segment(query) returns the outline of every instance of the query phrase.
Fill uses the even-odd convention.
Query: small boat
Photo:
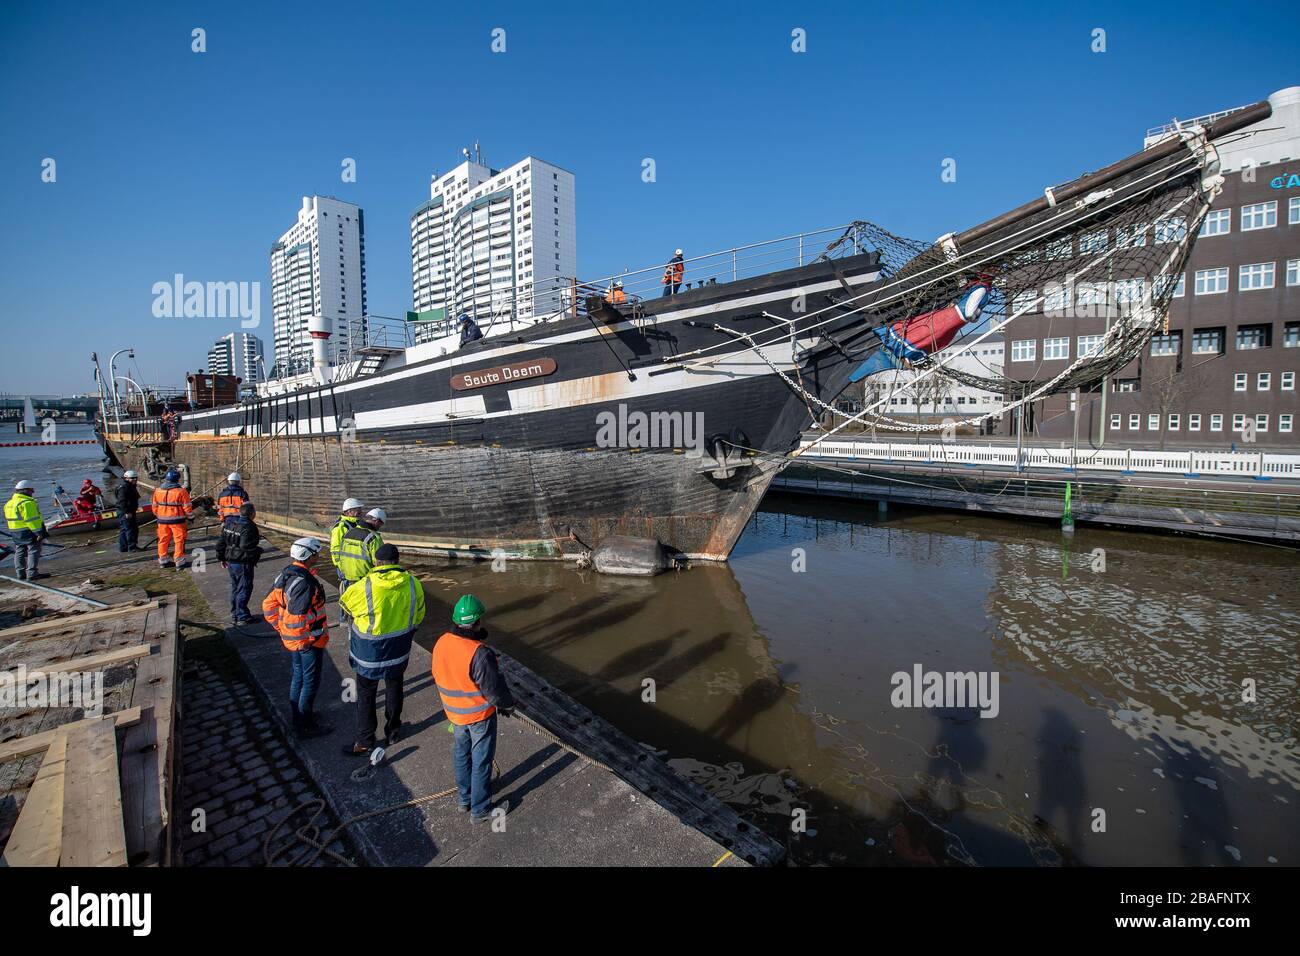
[[[117,507],[108,505],[97,487],[93,497],[94,505],[89,511],[83,506],[79,507],[75,499],[70,500],[67,492],[60,486],[56,484],[52,497],[55,512],[46,520],[46,528],[51,534],[93,531],[116,523],[119,513]],[[152,516],[152,504],[142,501],[137,512],[137,520]]]

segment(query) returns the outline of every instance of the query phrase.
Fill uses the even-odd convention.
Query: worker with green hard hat
[[[511,717],[514,705],[512,694],[500,671],[497,655],[484,644],[488,635],[481,622],[487,611],[481,601],[471,593],[460,596],[452,611],[452,629],[441,635],[433,649],[432,673],[446,716],[452,727],[454,736],[453,754],[459,810],[469,812],[474,823],[488,822],[494,809],[491,803],[491,774],[496,742],[497,713]]]

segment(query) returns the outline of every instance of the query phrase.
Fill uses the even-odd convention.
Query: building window
[[[1245,428],[1246,415],[1238,413],[1233,415],[1232,424],[1232,432],[1243,432]]]
[[[1231,209],[1222,209],[1210,211],[1203,223],[1198,235],[1202,237],[1229,234],[1231,226]]]
[[[1110,415],[1110,429],[1113,431],[1117,431],[1121,429],[1122,425],[1122,416],[1117,413]]]
[[[1242,265],[1239,268],[1239,290],[1244,291],[1273,288],[1275,279],[1275,262]]]
[[[1292,259],[1287,261],[1286,270],[1286,286],[1292,286],[1300,285],[1300,259]]]
[[[1015,340],[1012,344],[1012,353],[1011,357],[1013,362],[1030,361],[1036,359],[1036,351],[1037,341],[1032,339],[1027,340]]]
[[[1290,197],[1288,205],[1288,223],[1292,225],[1300,224],[1300,197]]]
[[[1264,433],[1268,431],[1269,421],[1269,416],[1264,413],[1258,413],[1255,417],[1255,430],[1259,433]]]
[[[1201,427],[1201,415],[1198,413],[1189,413],[1188,418],[1188,431],[1200,431]]]
[[[1194,295],[1200,295],[1227,293],[1229,285],[1229,271],[1227,267],[1220,267],[1211,269],[1197,270],[1194,279]]]
[[[1274,227],[1276,223],[1277,201],[1269,201],[1242,206],[1240,212],[1241,231],[1249,231]]]
[[[1101,349],[1104,336],[1100,334],[1078,336],[1077,341],[1077,353],[1079,357],[1088,357],[1099,353]]]
[[[1134,224],[1136,225],[1119,227],[1116,232],[1116,243],[1118,247],[1144,246],[1146,242],[1147,224]]]
[[[1134,393],[1139,391],[1139,380],[1134,378],[1127,378],[1125,379],[1116,379],[1113,383],[1113,391],[1120,393]]]
[[[1198,329],[1193,331],[1192,346],[1192,353],[1200,355],[1211,354],[1220,354],[1224,351],[1223,346],[1224,329]]]
[[[1044,360],[1050,360],[1069,359],[1069,337],[1059,337],[1057,338],[1047,338],[1043,340],[1044,348]]]
[[[1043,307],[1045,312],[1062,312],[1069,307],[1070,299],[1069,289],[1062,284],[1053,282],[1048,284],[1045,291]]]
[[[1278,427],[1280,433],[1291,433],[1292,429],[1292,414],[1288,413],[1279,414]]]
[[[1174,356],[1179,354],[1181,347],[1181,331],[1175,331],[1165,334],[1152,336],[1150,355],[1155,356]]]
[[[1079,242],[1079,250],[1080,254],[1088,252],[1101,251],[1106,249],[1108,235],[1106,230],[1100,230],[1100,231],[1087,234],[1081,236]]]
[[[1272,326],[1266,325],[1240,326],[1236,333],[1236,350],[1252,350],[1270,347],[1269,334]]]
[[[1222,414],[1210,414],[1210,425],[1209,430],[1212,432],[1222,432],[1223,418]]]
[[[1066,238],[1047,243],[1046,249],[1046,256],[1048,260],[1058,260],[1071,258],[1072,250],[1072,243],[1070,239]]]
[[[1267,372],[1261,372],[1257,374],[1257,391],[1268,391],[1271,386],[1271,373]]]
[[[1161,244],[1181,241],[1186,236],[1186,226],[1185,217],[1170,217],[1159,220],[1155,223],[1155,244]]]
[[[1158,296],[1163,296],[1170,283],[1173,282],[1172,298],[1180,298],[1184,296],[1185,290],[1185,275],[1179,274],[1176,278],[1166,275],[1156,277],[1154,285],[1155,294]]]
[[[1292,322],[1284,324],[1284,337],[1283,346],[1287,348],[1293,348],[1300,347],[1300,323]]]
[[[1247,390],[1248,378],[1247,373],[1240,372],[1234,374],[1234,391],[1239,392],[1244,392]]]
[[[1138,430],[1140,427],[1140,414],[1129,414],[1128,430]]]
[[[1176,431],[1180,430],[1181,424],[1181,419],[1179,414],[1175,413],[1168,414],[1167,425],[1169,431]]]
[[[1147,430],[1152,431],[1159,431],[1160,427],[1160,414],[1149,414],[1147,422]]]
[[[1284,371],[1280,373],[1280,389],[1283,391],[1295,391],[1295,371]]]
[[[1013,300],[1013,314],[1031,311],[1038,297],[1036,290],[1026,290],[1017,294]]]

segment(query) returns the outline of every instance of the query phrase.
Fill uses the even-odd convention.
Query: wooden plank
[[[125,866],[127,861],[122,812],[115,725],[109,721],[97,721],[91,723],[79,722],[68,733],[65,777],[61,864],[66,867],[103,866]]]
[[[46,750],[55,739],[81,726],[107,723],[116,726],[130,727],[141,720],[141,711],[139,707],[132,707],[121,711],[98,718],[89,718],[64,724],[42,732],[0,743],[0,762],[27,756]]]
[[[59,662],[53,662],[41,665],[40,669],[28,670],[25,675],[29,681],[48,674],[59,673],[74,670],[87,671],[96,670],[149,656],[152,648],[149,643],[130,645],[105,652],[83,655]]]
[[[33,866],[58,866],[61,857],[66,759],[66,735],[59,735],[49,746],[4,850],[3,863],[10,867]]]
[[[178,676],[178,618],[176,598],[168,594],[159,609],[149,612],[142,638],[150,644],[157,643],[160,652],[139,661],[131,703],[140,709],[145,718],[126,732],[123,739],[121,775],[123,811],[128,858],[131,865],[167,865],[170,861],[174,739]]]
[[[95,621],[131,613],[150,610],[159,607],[159,601],[155,599],[144,603],[134,603],[101,611],[96,611],[48,619],[30,624],[13,627],[0,631],[0,640],[20,637],[54,628],[77,627]]]

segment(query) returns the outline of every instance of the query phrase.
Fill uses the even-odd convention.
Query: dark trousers
[[[491,809],[491,776],[496,743],[497,717],[495,713],[486,719],[467,725],[453,725],[454,741],[453,759],[460,806],[469,806],[472,815],[479,817],[487,816]]]
[[[301,726],[302,722],[312,716],[314,701],[319,684],[322,667],[323,648],[310,647],[297,651],[291,652],[292,672],[289,696],[294,719],[295,727]]]
[[[682,283],[678,282],[676,283],[664,283],[663,291],[661,297],[671,296],[669,295],[677,294],[681,287]]]
[[[232,623],[238,624],[251,617],[248,605],[251,598],[254,580],[255,565],[247,562],[228,562],[228,568],[231,588],[230,609]]]
[[[130,513],[122,512],[118,516],[119,527],[118,550],[123,553],[136,547],[138,542],[138,524],[137,515],[134,511]]]
[[[356,676],[358,691],[358,722],[355,742],[366,747],[373,747],[376,741],[377,718],[376,713],[376,700],[379,681],[358,675]],[[404,696],[404,674],[396,677],[383,679],[385,698],[384,706],[385,720],[384,730],[386,737],[400,727]]]

